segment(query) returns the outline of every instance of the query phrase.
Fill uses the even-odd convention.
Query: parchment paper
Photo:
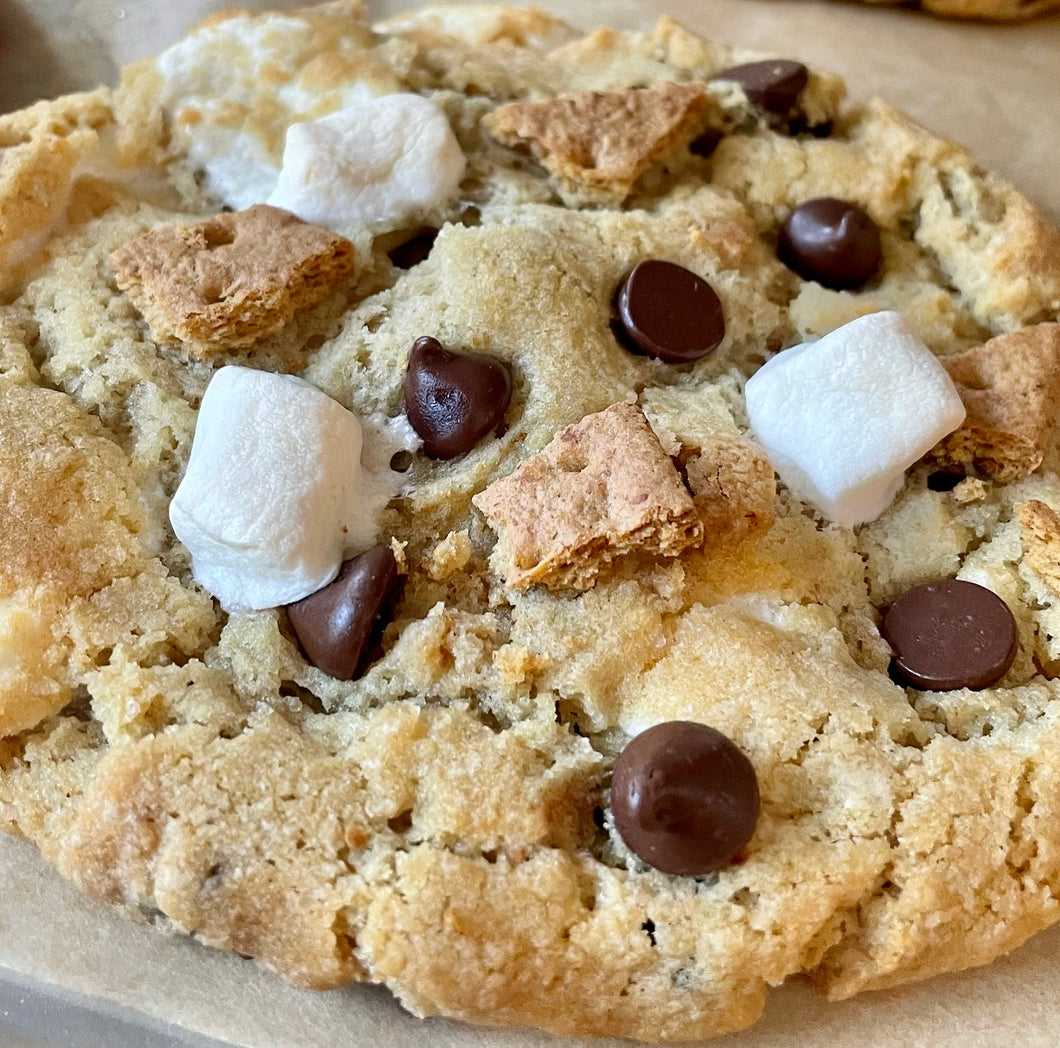
[[[31,845],[0,836],[0,985],[9,982],[0,1012],[0,1048],[78,1043],[76,1013],[64,1010],[72,995],[95,1008],[125,1014],[112,1043],[129,1044],[128,1021],[167,1025],[180,1043],[201,1044],[196,1035],[255,1048],[571,1048],[608,1043],[561,1041],[528,1031],[487,1031],[439,1019],[419,1021],[403,1012],[383,989],[360,987],[321,995],[297,990],[250,962],[138,926],[81,896],[40,860]],[[664,11],[721,41],[772,51],[836,70],[845,76],[855,99],[881,93],[936,132],[969,144],[983,165],[1007,177],[1055,218],[1060,216],[1060,17],[1016,27],[935,21],[912,11],[808,0],[591,0],[538,2],[578,24],[646,25]],[[774,992],[763,1020],[751,1031],[710,1042],[716,1048],[1012,1048],[1056,1048],[1060,1043],[1060,928],[984,969],[831,1004],[798,980]],[[42,96],[113,80],[120,63],[159,49],[224,0],[0,0],[0,111]],[[61,1018],[27,1039],[27,1018],[54,1007]],[[410,0],[383,0],[372,7],[380,16],[415,4]],[[295,2],[244,3],[243,7],[296,6]]]

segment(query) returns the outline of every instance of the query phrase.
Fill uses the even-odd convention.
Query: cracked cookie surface
[[[387,984],[409,1009],[487,1023],[671,1041],[711,1036],[753,1023],[771,986],[805,972],[838,997],[991,960],[1060,917],[1060,565],[1060,460],[1052,363],[1060,304],[1060,236],[1017,193],[880,101],[846,110],[836,78],[810,69],[795,110],[768,114],[718,73],[762,56],[731,52],[666,21],[644,32],[578,32],[541,13],[510,8],[431,8],[371,29],[358,3],[342,2],[282,15],[235,15],[207,24],[182,50],[128,69],[121,87],[44,104],[0,120],[0,206],[5,296],[0,311],[0,825],[28,838],[80,888],[146,919],[262,961],[297,983],[321,989],[363,979]],[[300,376],[361,417],[401,418],[406,360],[422,336],[503,361],[513,376],[505,427],[444,462],[414,452],[379,530],[399,551],[406,583],[373,663],[356,681],[335,680],[306,660],[282,608],[227,615],[194,580],[189,553],[173,536],[167,508],[188,462],[199,404],[213,373],[232,363]],[[308,301],[273,303],[278,322],[203,355],[155,338],[111,259],[143,234],[227,218],[225,150],[244,150],[261,179],[281,163],[285,128],[361,99],[364,92],[418,92],[440,107],[468,160],[458,196],[388,229],[358,222],[331,232],[343,239],[341,279]],[[742,383],[773,354],[884,308],[898,311],[980,408],[969,429],[913,467],[888,510],[854,530],[833,525],[778,484],[745,418]],[[612,765],[632,735],[671,719],[705,722],[735,741],[755,766],[763,807],[740,861],[701,877],[667,875],[638,860],[615,830],[608,795]],[[680,542],[626,541],[644,525],[611,526],[644,492],[578,475],[596,515],[578,552],[579,586],[506,586],[480,495],[546,463],[576,492],[552,442],[602,414],[650,426],[652,498],[680,523]],[[1014,612],[1019,650],[1002,681],[981,691],[916,692],[892,681],[880,613],[908,588],[954,576],[992,588]],[[495,131],[498,113],[578,114],[603,97],[609,112],[639,112],[646,93],[687,98],[696,117],[622,173],[620,200],[572,191],[572,173]],[[615,335],[612,296],[632,266],[661,257],[708,280],[724,307],[725,336],[712,354],[678,366],[630,352]],[[856,202],[881,230],[882,269],[859,291],[834,291],[796,276],[775,255],[780,225],[799,202],[826,195]],[[430,229],[427,257],[402,269],[390,253]],[[1019,469],[977,472],[982,449],[1005,445]],[[573,142],[582,126],[551,128],[548,142]],[[239,255],[225,258],[225,282],[239,286]],[[624,465],[609,444],[596,466]]]

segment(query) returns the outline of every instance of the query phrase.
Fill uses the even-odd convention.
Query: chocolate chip
[[[966,471],[958,466],[935,471],[928,475],[926,483],[929,490],[936,492],[951,492],[966,476]]]
[[[467,452],[486,434],[500,429],[511,398],[512,388],[511,375],[506,365],[496,358],[482,354],[454,352],[446,349],[433,337],[421,337],[412,346],[404,384],[404,397],[409,422],[423,440],[425,453],[432,458],[447,459]]]
[[[768,113],[783,117],[792,110],[808,80],[808,71],[805,65],[791,60],[776,59],[758,61],[730,68],[712,76],[710,80],[725,80],[739,83],[748,99],[754,106]]]
[[[410,239],[394,248],[388,253],[391,261],[398,268],[408,270],[426,260],[432,249],[438,234],[438,230],[431,227],[424,227],[416,231]]]
[[[777,251],[779,259],[800,276],[836,290],[858,288],[875,276],[880,266],[882,255],[879,231],[869,215],[856,205],[836,198],[825,197],[808,200],[793,210],[781,229]]]
[[[637,264],[619,287],[615,300],[616,314],[614,328],[626,347],[671,364],[690,363],[712,352],[724,338],[725,326],[721,302],[709,284],[696,274],[676,264],[660,260],[646,260]]]
[[[377,546],[358,556],[344,562],[336,579],[320,590],[287,607],[290,623],[308,660],[329,675],[344,680],[356,679],[365,670],[373,641],[377,641],[389,618],[400,587],[396,561],[391,550],[384,546]]]
[[[615,762],[612,787],[612,807],[616,829],[629,848],[648,864],[664,872],[683,875],[703,875],[729,864],[752,837],[759,810],[759,791],[754,769],[746,755],[722,733],[698,722],[674,721],[656,725],[632,739]]]
[[[882,632],[893,650],[892,672],[906,685],[917,689],[946,691],[962,688],[981,689],[996,683],[1012,665],[1018,647],[1018,633],[1015,620],[1006,603],[989,589],[964,580],[943,580],[911,589],[893,603],[883,619]]]
[[[711,156],[724,137],[724,132],[718,128],[709,127],[689,144],[690,152],[697,156],[704,158]]]

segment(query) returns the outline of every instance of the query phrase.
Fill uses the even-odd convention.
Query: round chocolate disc
[[[287,607],[289,620],[308,660],[329,675],[344,680],[356,679],[363,671],[368,661],[373,641],[378,640],[390,617],[400,586],[395,557],[389,546],[377,546],[343,563],[336,579],[318,591]]]
[[[1004,601],[989,589],[964,580],[942,580],[917,587],[907,592],[891,605],[883,619],[882,632],[893,651],[892,670],[902,682],[921,690],[981,689],[995,684],[1012,665],[1018,646],[1018,629],[1012,613]]]
[[[500,428],[511,399],[512,389],[511,373],[502,361],[484,354],[455,352],[446,349],[433,337],[421,337],[412,346],[404,384],[405,408],[410,424],[423,441],[425,454],[436,459],[448,459],[466,453],[485,435]]]
[[[816,281],[826,287],[837,290],[861,287],[878,272],[882,258],[880,235],[876,225],[866,212],[856,205],[836,198],[824,197],[807,201],[795,208],[784,223],[779,236],[777,252],[781,261],[804,279]]]
[[[723,340],[725,332],[724,316],[720,299],[708,283],[696,274],[674,263],[653,259],[640,262],[631,271],[620,286],[616,298],[616,320],[631,345],[647,355],[671,364],[690,363],[712,352]]]
[[[735,66],[714,75],[709,79],[734,81],[740,84],[748,100],[759,109],[778,116],[786,116],[794,107],[801,92],[808,82],[808,71],[806,66],[796,61],[783,59],[769,59]]]
[[[697,722],[673,721],[654,726],[632,739],[615,762],[612,787],[612,808],[616,828],[628,847],[646,863],[664,872],[682,875],[701,875],[728,865],[752,837],[760,806],[758,782],[748,757],[723,733]]]

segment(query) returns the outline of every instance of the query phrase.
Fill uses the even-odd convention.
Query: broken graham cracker
[[[967,410],[966,422],[932,451],[933,457],[943,464],[972,464],[991,479],[1005,483],[1027,476],[1039,466],[1060,405],[1060,323],[1043,323],[996,337],[981,345],[944,362]]]
[[[707,542],[716,537],[742,537],[770,529],[775,519],[774,501],[776,490],[775,472],[763,450],[754,442],[733,434],[717,433],[710,444],[700,449],[685,464],[686,479],[693,494],[695,507],[704,525]]]
[[[673,556],[702,541],[703,529],[690,494],[639,407],[621,402],[561,430],[542,451],[472,498],[473,504],[485,514],[500,537],[491,562],[511,589],[526,589],[539,582],[551,589],[587,590],[593,586],[601,569],[623,554],[636,551]]]
[[[701,131],[710,102],[702,84],[664,82],[651,87],[617,92],[577,92],[538,102],[516,102],[503,105],[487,118],[486,127],[498,141],[513,148],[529,145],[531,151],[572,196],[584,196],[599,202],[620,203],[632,190],[638,178],[650,168],[663,162]]]
[[[222,213],[197,224],[168,224],[154,229],[125,244],[111,255],[118,287],[126,292],[148,323],[153,338],[160,343],[182,343],[198,357],[249,346],[280,331],[299,312],[321,302],[354,273],[354,250],[351,242],[320,227],[307,224],[288,212],[266,205],[256,205],[244,211]]]
[[[1019,507],[1017,514],[1021,530],[1024,550],[1024,561],[1055,593],[1060,594],[1060,514],[1039,500],[1031,499]]]

